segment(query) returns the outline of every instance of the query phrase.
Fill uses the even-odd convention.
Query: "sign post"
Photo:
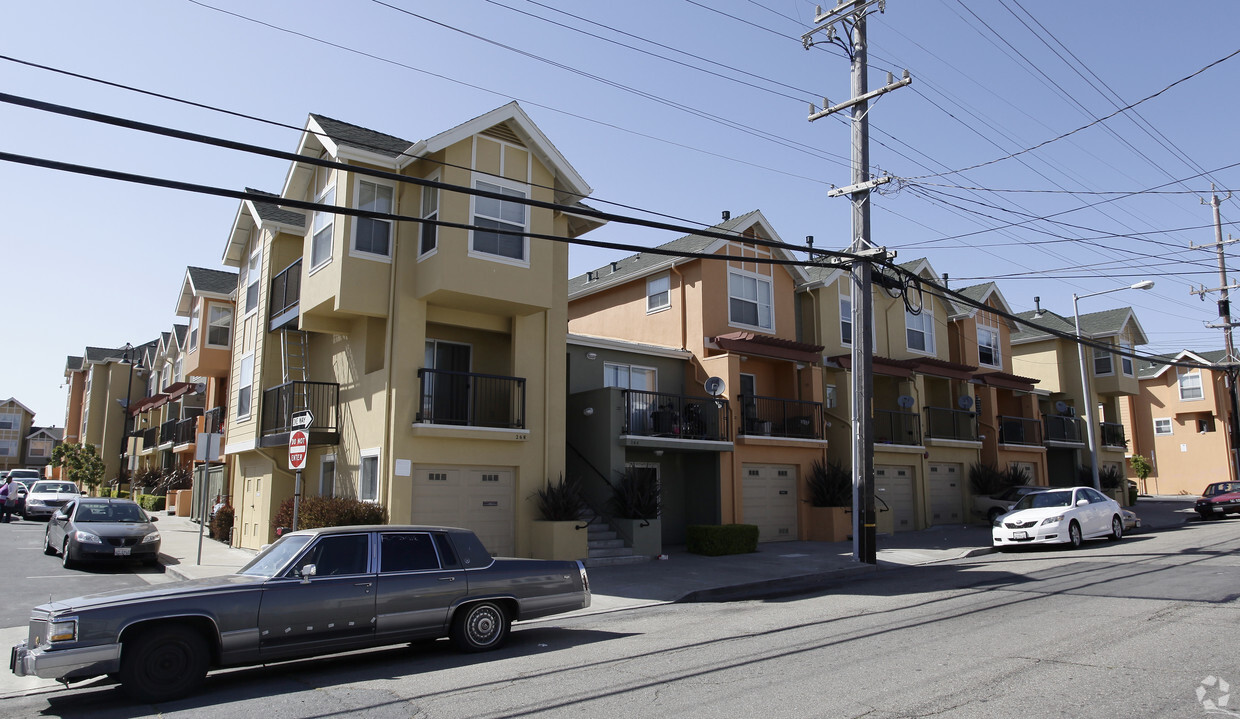
[[[296,531],[298,527],[299,504],[302,487],[302,473],[307,461],[309,435],[305,429],[296,429],[289,434],[289,469],[295,470],[295,489],[291,530]]]

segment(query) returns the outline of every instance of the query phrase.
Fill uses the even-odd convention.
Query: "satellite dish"
[[[194,394],[200,394],[206,391],[206,383],[202,382],[197,382],[194,386]]]
[[[1057,412],[1061,415],[1065,415],[1070,407],[1063,401],[1057,401],[1055,404],[1055,408]]]
[[[957,403],[961,410],[969,410],[973,404],[973,398],[967,395],[963,395],[958,398]]]
[[[897,404],[904,409],[908,409],[914,406],[915,401],[913,397],[908,395],[900,395],[897,400]]]
[[[723,379],[715,376],[712,376],[705,381],[704,385],[704,389],[707,394],[713,397],[718,397],[722,395],[725,390],[725,383]]]

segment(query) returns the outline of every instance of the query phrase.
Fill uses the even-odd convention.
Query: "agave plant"
[[[562,474],[557,482],[547,481],[546,486],[536,491],[539,510],[545,520],[554,521],[578,520],[583,503],[577,482],[570,480],[566,480]]]

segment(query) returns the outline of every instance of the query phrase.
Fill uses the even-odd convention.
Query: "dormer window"
[[[363,217],[355,217],[353,224],[353,252],[389,257],[392,237],[392,220]],[[356,198],[356,208],[377,213],[392,214],[394,206],[394,188],[388,185],[359,179],[357,183]]]
[[[1002,368],[1002,363],[999,341],[999,334],[995,329],[978,325],[978,352],[979,364],[984,366]]]
[[[488,197],[474,196],[472,224],[476,227],[471,234],[471,252],[492,257],[527,262],[527,239],[524,235],[528,224],[527,209],[524,204]],[[496,182],[478,180],[474,183],[476,189],[524,200],[528,194],[516,186],[502,186]]]
[[[188,333],[187,352],[195,352],[198,348],[199,324],[199,312],[201,308],[201,302],[195,298],[190,315]]]

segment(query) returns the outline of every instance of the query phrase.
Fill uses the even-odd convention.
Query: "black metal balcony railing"
[[[874,414],[874,442],[879,443],[916,446],[922,444],[919,414],[914,412],[875,409]]]
[[[190,417],[176,422],[175,427],[175,445],[181,445],[196,443],[197,425],[197,417]]]
[[[1045,415],[1044,420],[1046,441],[1078,443],[1083,444],[1085,440],[1085,430],[1083,424],[1079,418],[1059,415]]]
[[[969,411],[938,407],[925,407],[926,419],[926,438],[976,441],[978,436],[976,414]]]
[[[822,403],[818,402],[784,399],[751,395],[739,395],[742,421],[738,424],[737,433],[743,435],[750,435],[816,439],[823,439]]]
[[[203,431],[207,433],[222,433],[226,416],[225,408],[221,407],[216,407],[204,413],[204,418]]]
[[[714,399],[636,390],[622,390],[625,410],[625,423],[621,434],[641,436],[654,436],[700,440],[727,441],[730,437],[730,415],[727,402],[721,402],[719,407]]]
[[[159,427],[150,427],[138,432],[142,439],[142,449],[154,449],[159,443]]]
[[[339,385],[335,383],[293,381],[265,390],[262,397],[261,418],[261,434],[265,437],[285,435],[293,430],[292,419],[294,414],[303,410],[309,410],[313,416],[312,424],[305,428],[313,434],[317,433],[338,434],[339,420]]]
[[[440,370],[423,368],[418,370],[421,391],[420,410],[417,415],[417,422],[480,427],[525,429],[525,378]]]
[[[1008,416],[998,416],[999,430],[999,444],[1007,444],[1037,446],[1042,445],[1042,425],[1037,419]]]
[[[269,330],[274,331],[297,320],[299,315],[300,286],[302,262],[300,258],[272,278],[269,299]]]
[[[162,423],[159,428],[159,444],[162,445],[174,442],[176,438],[176,430],[177,420],[169,420]]]
[[[1126,447],[1127,444],[1123,425],[1116,423],[1100,422],[1101,445],[1107,447]]]

